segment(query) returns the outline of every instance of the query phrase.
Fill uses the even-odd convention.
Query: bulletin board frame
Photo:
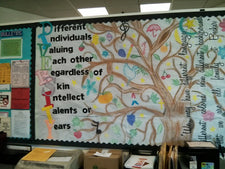
[[[124,144],[118,143],[120,144],[106,143],[85,142],[75,141],[70,141],[50,140],[38,139],[36,138],[35,119],[35,87],[37,80],[35,77],[35,69],[36,63],[35,58],[36,56],[35,51],[37,50],[37,46],[35,40],[37,36],[36,32],[36,28],[43,25],[38,22],[31,23],[0,26],[0,31],[4,30],[8,30],[26,28],[31,28],[32,32],[32,41],[31,46],[32,46],[30,70],[30,110],[31,114],[30,123],[30,138],[8,138],[9,143],[23,143],[34,144],[57,145],[69,146],[86,147],[103,147],[116,148],[114,147],[120,148],[129,149],[133,147],[142,148],[151,148],[155,146],[153,145],[129,144]],[[223,11],[211,11],[199,10],[201,11],[187,12],[169,13],[151,14],[134,14],[130,15],[122,14],[118,16],[102,17],[97,18],[75,19],[77,18],[66,20],[57,20],[49,21],[53,26],[58,25],[64,25],[68,24],[68,25],[76,23],[77,24],[86,23],[84,24],[91,23],[96,23],[119,22],[127,22],[137,20],[153,19],[176,18],[201,17],[220,16],[224,16],[225,12]]]

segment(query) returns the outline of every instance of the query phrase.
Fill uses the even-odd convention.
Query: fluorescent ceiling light
[[[108,15],[108,13],[105,7],[99,7],[95,8],[82,8],[78,9],[78,10],[82,16],[89,16],[104,15]]]
[[[156,3],[154,4],[141,4],[140,6],[141,12],[147,12],[162,11],[168,11],[170,8],[171,3]]]

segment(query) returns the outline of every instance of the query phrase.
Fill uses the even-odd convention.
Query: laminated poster
[[[28,110],[11,110],[11,125],[12,137],[23,138],[30,138],[30,111]]]
[[[11,83],[11,79],[10,81],[11,77],[11,72],[10,63],[0,63],[0,85],[10,84]]]
[[[42,22],[36,29],[36,58],[35,111],[35,127],[36,139],[92,143],[148,145],[160,145],[165,142],[179,144],[187,140],[204,141],[218,140],[225,147],[224,137],[225,129],[225,49],[225,16],[212,16],[200,17],[188,17],[152,19],[136,19],[124,21],[104,22],[79,21],[57,22]]]
[[[29,88],[30,81],[29,62],[30,64],[29,60],[12,60],[11,63],[12,68],[11,69],[11,79],[12,87],[15,88]]]
[[[11,136],[11,125],[10,120],[11,122],[10,117],[2,117],[1,115],[0,120],[0,131],[2,131],[6,133],[8,138],[9,137]]]
[[[10,109],[11,107],[11,92],[0,92],[0,109]]]

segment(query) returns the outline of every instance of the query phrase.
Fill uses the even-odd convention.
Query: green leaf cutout
[[[92,54],[92,57],[97,60],[97,55],[96,54]]]
[[[120,127],[117,125],[113,126],[112,125],[112,129],[115,134],[120,135]]]
[[[163,125],[161,123],[157,128],[157,134],[160,134],[163,130]]]
[[[72,119],[73,126],[80,126],[80,119],[77,117],[76,117]]]
[[[82,69],[82,65],[81,64],[77,64],[75,67],[75,68],[80,69]]]
[[[137,134],[137,130],[136,129],[132,129],[131,128],[130,133],[131,138],[135,137]]]
[[[172,84],[175,86],[179,86],[180,85],[180,81],[177,79],[172,79]]]
[[[93,76],[94,76],[92,71],[91,72],[90,70],[89,75],[92,80]]]
[[[133,59],[140,57],[142,56],[138,55],[131,55],[130,57]]]
[[[142,124],[142,121],[139,119],[135,121],[134,124],[137,128],[141,126],[140,125]]]
[[[101,37],[98,39],[102,42],[105,42],[106,38],[105,40],[105,37]]]
[[[208,69],[210,70],[206,70],[204,75],[207,77],[209,77],[213,76],[213,69]]]
[[[208,52],[208,45],[203,45],[200,49],[201,52],[206,53]]]
[[[153,54],[154,58],[157,60],[161,60],[159,55],[157,54]]]
[[[114,76],[112,75],[110,75],[109,80],[110,84],[114,79]]]
[[[150,97],[150,99],[151,99],[153,103],[157,104],[157,103],[159,99],[157,94],[153,93],[152,93]]]

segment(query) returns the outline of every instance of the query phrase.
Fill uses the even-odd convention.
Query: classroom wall
[[[24,12],[19,11],[6,8],[0,7],[0,24],[14,23],[15,22],[30,21],[42,19],[46,19],[46,17],[38,15],[36,15]]]

